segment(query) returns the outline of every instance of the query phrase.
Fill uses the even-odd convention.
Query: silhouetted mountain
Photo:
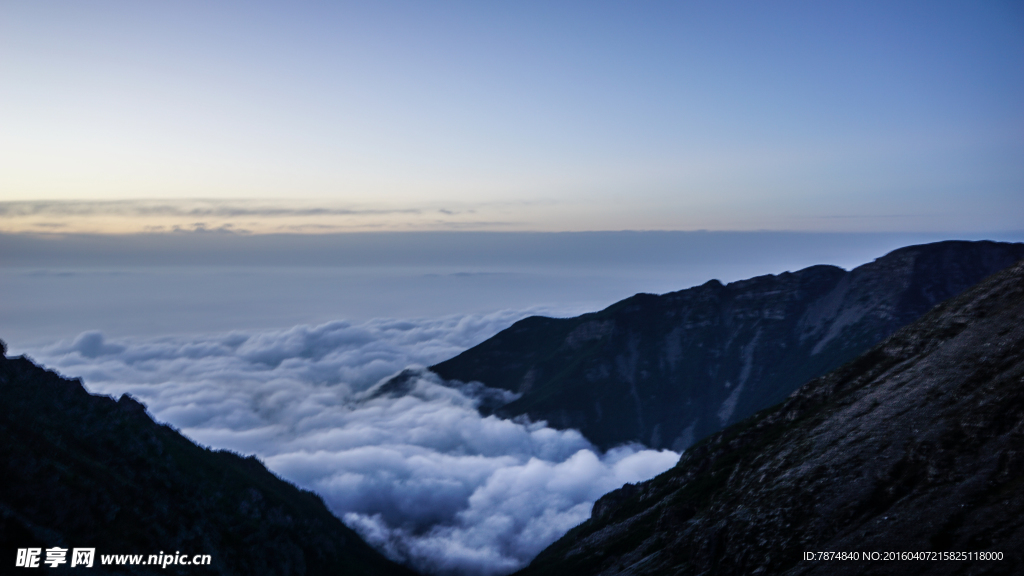
[[[603,449],[629,441],[681,450],[709,434],[780,401],[800,385],[847,362],[938,304],[1024,257],[1023,244],[951,241],[903,248],[848,272],[833,266],[815,266],[792,273],[764,276],[725,285],[713,280],[701,286],[658,296],[641,293],[598,312],[569,319],[531,317],[520,321],[480,345],[430,368],[445,379],[476,382],[522,394],[521,398],[496,410],[499,415],[509,417],[523,414],[561,428],[576,428]]]
[[[613,491],[594,504],[592,517],[543,552],[520,574],[524,576],[712,574],[1024,574],[1024,396],[1024,260],[934,310],[845,366],[800,388],[785,401],[691,447],[673,469],[649,481]],[[805,552],[848,552],[961,552],[1000,551],[1003,560],[803,560]]]
[[[79,381],[65,379],[24,359],[0,357],[0,541],[3,545],[3,573],[15,572],[15,548],[97,548],[93,566],[86,574],[132,573],[136,574],[301,575],[325,574],[410,576],[414,573],[385,559],[333,516],[318,496],[277,478],[254,458],[199,447],[171,428],[154,422],[141,404],[126,395],[117,400],[87,393]],[[211,554],[211,566],[138,566],[131,569],[100,566],[100,555],[159,554]],[[58,570],[40,564],[45,573],[79,573],[79,567],[70,568],[71,552]]]

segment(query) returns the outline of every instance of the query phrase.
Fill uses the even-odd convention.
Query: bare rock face
[[[1024,257],[1023,244],[951,241],[900,249],[848,272],[834,266],[815,266],[792,273],[764,276],[725,285],[713,280],[701,286],[659,296],[639,293],[602,311],[569,319],[528,317],[476,347],[430,368],[447,380],[474,381],[520,394],[521,398],[495,411],[507,418],[523,414],[561,428],[576,428],[602,449],[626,442],[639,442],[655,448],[684,449],[704,437],[780,401],[800,385],[844,364],[938,304]]]
[[[653,480],[612,492],[595,503],[592,517],[539,555],[521,575],[812,574],[1017,574],[1024,572],[1024,366],[1024,260],[935,309],[839,369],[806,384],[781,403],[700,442],[686,452],[676,467]],[[857,552],[859,560],[804,560],[807,552]],[[936,558],[884,560],[892,552],[950,553]],[[969,552],[999,552],[1002,561],[957,556]],[[879,560],[863,558],[867,553],[879,553]]]
[[[382,557],[328,511],[321,498],[273,476],[256,458],[201,448],[170,427],[153,422],[143,405],[125,394],[118,400],[89,394],[79,381],[65,379],[24,359],[0,357],[0,573],[15,573],[16,548],[59,548],[75,548],[96,548],[93,568],[42,566],[41,572],[57,574],[130,574],[302,575],[333,574],[410,576],[414,573]],[[179,552],[189,555],[211,555],[210,566],[102,566],[100,555],[152,555]]]

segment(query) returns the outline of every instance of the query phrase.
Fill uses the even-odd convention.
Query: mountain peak
[[[476,347],[430,368],[446,380],[475,381],[523,395],[517,400],[497,409],[499,416],[525,415],[561,428],[576,428],[602,448],[636,441],[657,448],[684,449],[694,441],[780,401],[801,384],[847,362],[941,302],[1024,257],[1024,244],[951,241],[902,248],[850,271],[826,264],[724,284],[715,279],[696,287],[662,295],[638,294],[597,312],[566,319],[528,317]]]
[[[1018,573],[1024,564],[1019,542],[1024,541],[1024,496],[1019,487],[1024,461],[1014,456],[1024,440],[1024,261],[937,308],[844,366],[801,387],[780,404],[713,435],[689,448],[674,468],[652,480],[611,492],[595,503],[592,517],[540,554],[521,575],[626,574],[637,576],[668,574],[893,574]],[[821,551],[878,553],[878,559],[805,560],[805,553]],[[901,560],[903,552],[929,554],[925,559]],[[966,552],[998,552],[984,562]],[[896,552],[895,561],[884,561],[883,554]],[[950,559],[930,555],[952,552]]]

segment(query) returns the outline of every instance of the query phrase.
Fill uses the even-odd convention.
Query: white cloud
[[[408,372],[408,385],[397,391],[381,389],[380,383],[408,366],[433,364],[480,342],[526,314],[508,311],[482,316],[452,316],[428,320],[376,320],[362,324],[338,322],[285,330],[107,341],[99,332],[83,333],[73,340],[32,351],[37,360],[70,376],[81,376],[91,391],[114,395],[129,393],[145,403],[151,413],[202,444],[258,455],[276,474],[322,495],[329,507],[379,549],[418,568],[436,574],[504,574],[521,567],[546,546],[588,517],[594,500],[611,489],[654,476],[676,463],[679,454],[624,446],[602,455],[575,430],[559,431],[538,423],[480,416],[476,409],[483,396],[505,393],[473,386],[451,387],[423,368]]]

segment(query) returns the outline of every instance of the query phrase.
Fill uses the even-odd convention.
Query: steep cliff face
[[[1024,265],[1023,261],[934,310],[843,367],[800,388],[784,402],[712,436],[687,450],[676,467],[653,480],[611,492],[594,505],[592,517],[539,555],[522,575],[815,574],[1020,574],[1024,567],[1024,377]],[[1002,560],[803,560],[805,551],[860,552],[1002,552]]]
[[[4,574],[15,570],[15,548],[97,548],[93,566],[86,574],[129,573],[248,575],[383,574],[410,576],[414,573],[383,558],[329,512],[321,499],[274,476],[255,458],[200,448],[168,426],[155,424],[142,405],[126,395],[117,400],[88,394],[79,382],[64,379],[21,358],[0,358],[0,565]],[[100,554],[173,554],[179,551],[190,556],[210,554],[211,566],[150,566],[122,567],[100,566]],[[56,569],[44,566],[45,573],[82,572],[66,564]]]
[[[726,285],[713,280],[701,286],[659,296],[639,294],[599,312],[568,319],[528,317],[475,348],[430,368],[446,379],[479,382],[523,395],[517,400],[497,410],[503,417],[527,414],[535,420],[546,420],[555,427],[577,428],[603,449],[628,441],[681,450],[698,440],[783,399],[798,386],[847,362],[937,304],[1024,257],[1024,245],[987,242],[948,242],[903,248],[849,272],[833,266],[815,266],[793,273],[759,277]]]

